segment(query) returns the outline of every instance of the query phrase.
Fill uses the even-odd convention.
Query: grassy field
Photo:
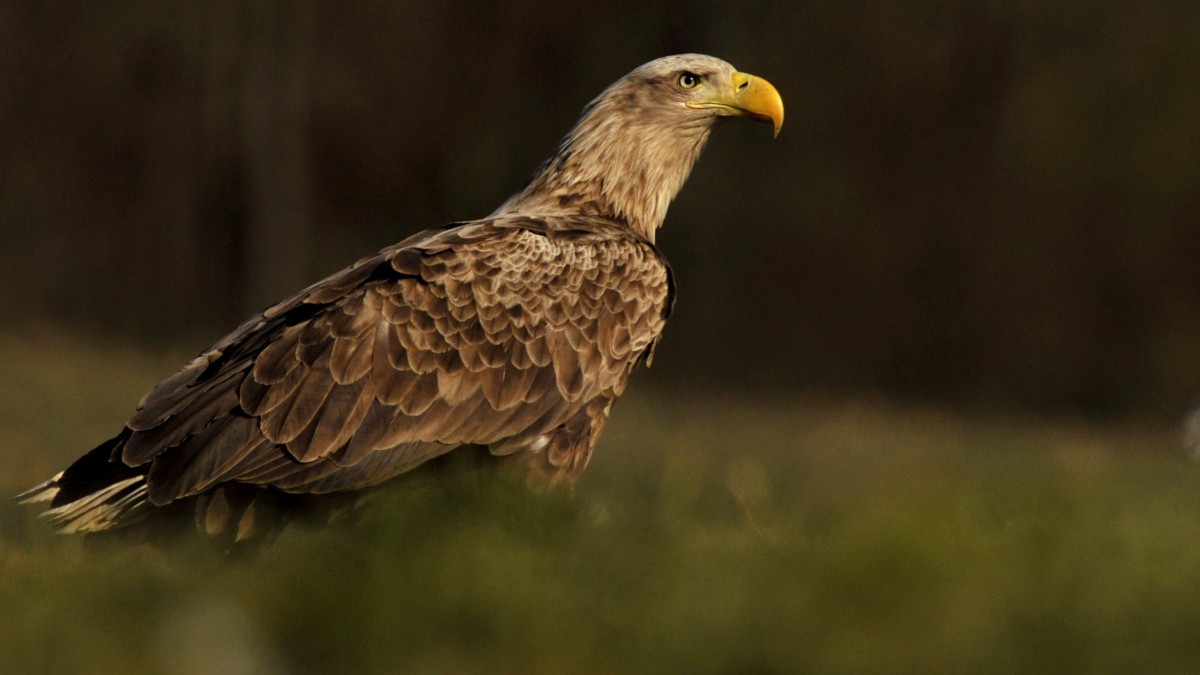
[[[113,551],[85,551],[76,539],[51,535],[31,510],[5,500],[0,510],[0,671],[117,673],[358,672],[821,672],[1197,672],[1200,652],[1200,469],[1182,458],[1170,431],[1029,418],[971,415],[867,401],[723,401],[716,397],[639,394],[623,400],[574,499],[538,496],[477,476],[455,486],[421,481],[384,494],[357,524],[320,530],[291,528],[256,561],[233,564],[203,554],[164,554],[145,547]],[[94,344],[52,333],[35,339],[0,336],[0,492],[13,494],[48,476],[118,428],[139,394],[181,362],[186,353],[147,355],[119,345]]]

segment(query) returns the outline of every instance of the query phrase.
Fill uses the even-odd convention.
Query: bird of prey
[[[713,129],[724,120],[740,117],[771,123],[777,135],[783,120],[783,102],[773,85],[711,56],[688,54],[660,58],[637,68],[600,93],[523,188],[487,217],[421,232],[335,273],[249,319],[144,396],[122,430],[46,482],[18,496],[26,502],[48,502],[47,517],[61,533],[99,533],[181,518],[228,545],[271,538],[292,511],[319,499],[371,488],[456,449],[469,448],[543,486],[571,485],[585,468],[614,403],[639,363],[649,362],[673,303],[672,275],[654,237]]]

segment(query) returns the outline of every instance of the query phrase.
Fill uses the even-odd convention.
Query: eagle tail
[[[16,496],[20,503],[49,503],[50,508],[42,514],[61,533],[94,533],[125,526],[141,520],[149,510],[145,472],[110,460],[113,449],[123,444],[125,433],[102,444],[50,479]]]
[[[147,496],[145,476],[139,475],[118,481],[82,498],[53,507],[42,514],[59,532],[64,534],[101,532],[128,525],[138,521],[148,512],[150,505]]]

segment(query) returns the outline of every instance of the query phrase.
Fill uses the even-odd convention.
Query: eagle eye
[[[701,76],[694,73],[685,71],[678,75],[677,82],[680,87],[684,89],[692,89],[699,85],[702,80]]]

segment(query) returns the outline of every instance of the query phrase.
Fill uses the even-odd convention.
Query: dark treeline
[[[46,321],[113,336],[199,347],[253,310],[417,229],[486,214],[522,183],[594,94],[631,68],[659,55],[685,51],[711,52],[776,83],[789,113],[779,140],[756,125],[734,125],[718,133],[659,236],[679,279],[680,301],[649,379],[678,386],[886,392],[969,403],[1067,407],[1094,413],[1176,411],[1200,388],[1200,7],[1196,2],[958,1],[589,3],[214,1],[77,3],[9,0],[0,5],[0,299],[11,330]]]

